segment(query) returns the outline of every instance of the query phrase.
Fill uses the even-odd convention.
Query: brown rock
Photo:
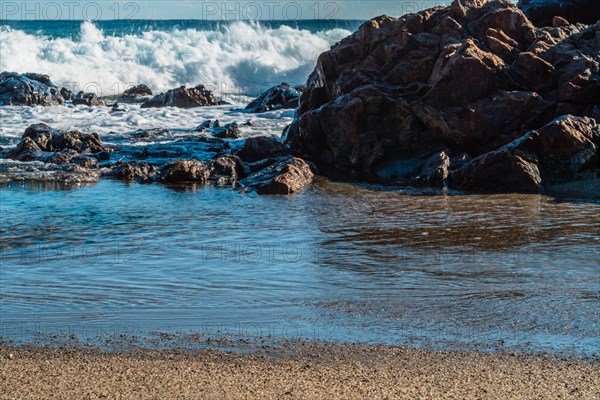
[[[296,192],[309,185],[312,181],[314,175],[310,167],[306,162],[299,158],[293,157],[285,157],[270,166],[255,173],[249,176],[240,183],[245,187],[254,190],[260,194],[290,194]]]
[[[314,162],[329,177],[360,176],[367,180],[374,175],[388,182],[439,185],[445,175],[468,166],[452,163],[456,154],[464,154],[471,167],[494,168],[515,173],[515,190],[531,191],[542,186],[538,178],[545,179],[543,157],[535,152],[525,154],[507,153],[503,147],[515,140],[566,113],[590,117],[600,116],[600,61],[597,56],[600,45],[600,23],[587,27],[581,25],[539,29],[534,27],[521,10],[507,0],[456,0],[448,7],[438,7],[398,18],[382,16],[365,23],[353,34],[319,56],[314,70],[301,97],[294,121],[284,132],[284,142],[294,155]],[[446,148],[450,162],[432,166],[420,155]],[[497,189],[510,191],[508,178],[494,181]],[[400,167],[400,173],[391,173],[382,178],[379,170]]]
[[[165,183],[198,183],[204,185],[207,183],[210,175],[210,170],[206,163],[195,160],[177,160],[169,163],[162,167],[158,178],[158,182]]]
[[[262,136],[258,137],[253,137],[246,139],[243,148],[236,154],[245,162],[254,162],[271,157],[274,157],[282,155],[284,151],[284,146],[278,139],[268,136]]]
[[[142,108],[165,107],[193,108],[196,107],[216,105],[221,104],[221,102],[217,101],[213,93],[202,85],[199,85],[193,88],[185,88],[185,86],[170,90],[165,93],[162,93],[145,102],[141,106]]]

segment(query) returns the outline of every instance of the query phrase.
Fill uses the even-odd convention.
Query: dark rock
[[[575,25],[536,29],[522,12],[507,0],[454,0],[449,7],[438,7],[397,18],[382,16],[365,23],[353,34],[319,56],[316,68],[309,77],[293,122],[284,132],[284,144],[294,155],[316,163],[317,167],[333,178],[353,177],[399,184],[442,186],[448,184],[473,189],[477,184],[450,178],[458,169],[482,168],[480,179],[470,172],[471,182],[482,182],[482,190],[489,190],[494,180],[485,182],[483,168],[515,173],[514,190],[534,192],[552,180],[544,169],[545,164],[536,152],[525,155],[501,151],[504,146],[565,114],[594,118],[599,115],[600,93],[600,23],[591,26]],[[510,181],[497,181],[496,190],[509,191]],[[541,182],[537,180],[534,166],[539,166]]]
[[[209,173],[209,183],[220,186],[235,186],[237,182],[245,176],[245,171],[244,166],[240,158],[234,155],[223,155],[225,156],[220,156],[208,161]]]
[[[246,139],[243,148],[236,154],[245,162],[252,163],[267,158],[281,156],[284,152],[284,146],[278,139],[268,136],[261,136],[259,137],[253,137]]]
[[[107,104],[94,93],[85,93],[81,91],[73,98],[73,105],[100,106],[104,106]]]
[[[14,105],[31,106],[36,105],[49,106],[60,105],[64,104],[64,99],[61,95],[59,88],[51,82],[47,75],[30,73],[22,74],[11,72],[2,72],[0,75],[0,105]]]
[[[97,153],[108,152],[103,146],[97,134],[86,134],[76,131],[65,132],[54,129],[45,124],[35,124],[30,126],[26,129],[18,146],[7,154],[8,158],[24,161],[38,160],[58,164],[63,164],[70,161],[73,157]],[[97,159],[85,161],[85,165],[97,164]]]
[[[122,112],[127,111],[123,108],[120,108],[119,103],[115,102],[111,107],[111,112]]]
[[[106,151],[102,151],[92,154],[98,161],[109,161],[111,157],[111,153],[110,152],[105,150]]]
[[[73,92],[63,87],[62,89],[61,87],[60,93],[61,95],[65,101],[69,101],[73,100],[74,97]]]
[[[165,93],[162,93],[143,103],[141,107],[143,108],[160,107],[169,107],[190,108],[223,104],[221,102],[217,101],[213,93],[202,85],[199,85],[193,88],[186,88],[182,86],[178,88],[170,90]]]
[[[32,139],[28,137],[24,137],[22,141],[18,144],[16,148],[8,152],[7,157],[8,158],[19,161],[33,161],[38,159],[43,156],[43,152],[40,148]]]
[[[139,161],[127,162],[123,162],[121,161],[114,166],[111,173],[113,177],[126,181],[137,181],[141,183],[148,183],[158,174],[159,170],[157,167],[146,162]]]
[[[230,155],[224,155],[204,162],[196,160],[179,160],[171,162],[162,167],[157,181],[168,184],[181,183],[194,183],[202,185],[210,184],[222,186],[225,185],[235,185],[238,180],[244,177],[245,174],[243,164],[238,156]]]
[[[76,156],[76,157],[71,158],[70,163],[78,165],[84,168],[92,169],[98,167],[98,161],[95,157],[89,156]]]
[[[148,101],[153,95],[151,90],[147,85],[141,84],[132,87],[124,91],[119,98],[120,101],[126,103],[135,103]]]
[[[206,184],[210,175],[210,170],[206,163],[196,160],[178,160],[169,163],[162,167],[158,179],[159,182],[164,183],[198,183],[202,185]]]
[[[236,139],[241,137],[241,132],[237,123],[233,122],[220,127],[211,128],[213,136],[218,138],[227,139]]]
[[[254,190],[260,194],[290,194],[298,191],[312,183],[314,175],[310,167],[304,160],[294,157],[283,157],[275,163],[247,177],[241,183],[245,188]]]
[[[203,132],[210,128],[211,128],[212,121],[209,120],[205,121],[194,129],[195,132]]]
[[[553,18],[557,16],[567,20],[572,23],[595,24],[600,18],[600,3],[596,0],[519,0],[518,7],[522,9],[530,20],[537,26],[553,26]]]
[[[302,93],[285,82],[270,89],[246,106],[245,110],[249,110],[253,113],[257,113],[281,109],[292,109],[297,107],[299,98]]]
[[[451,174],[453,185],[460,188],[471,190],[523,192],[537,193],[544,192],[544,187],[584,179],[600,179],[599,153],[600,143],[600,128],[594,119],[566,116],[553,121],[539,130],[530,132],[497,150],[480,156]]]

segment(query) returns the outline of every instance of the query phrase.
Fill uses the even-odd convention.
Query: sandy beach
[[[382,347],[318,344],[301,344],[283,349],[269,349],[256,353],[244,354],[215,351],[155,350],[140,350],[119,354],[87,349],[5,348],[0,349],[0,399],[80,398],[93,399],[101,398],[122,399],[136,398],[175,399],[239,399],[243,398],[288,399],[397,399],[534,399],[594,399],[600,391],[600,365],[596,362],[561,360],[547,357],[469,352],[438,352]]]

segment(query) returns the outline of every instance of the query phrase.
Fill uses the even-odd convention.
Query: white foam
[[[19,30],[2,31],[0,35],[2,54],[0,61],[0,71],[35,72],[48,74],[56,84],[68,87],[76,82],[75,91],[85,89],[106,96],[113,95],[123,90],[125,85],[141,83],[147,84],[155,91],[164,91],[180,85],[193,86],[204,83],[218,95],[227,99],[236,98],[235,94],[248,94],[253,96],[270,85],[286,81],[293,83],[303,83],[312,69],[319,54],[350,33],[346,30],[336,29],[313,33],[309,31],[283,26],[276,29],[268,28],[256,23],[239,22],[211,31],[194,30],[151,31],[135,35],[107,36],[91,22],[82,22],[78,38],[57,38],[29,34]]]

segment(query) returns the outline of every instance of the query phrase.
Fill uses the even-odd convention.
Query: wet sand
[[[259,398],[264,399],[382,399],[386,398],[415,399],[533,399],[595,399],[600,391],[600,364],[596,361],[564,360],[548,357],[470,352],[435,352],[384,347],[319,344],[300,344],[285,348],[271,349],[246,354],[206,350],[136,350],[120,354],[87,349],[14,348],[0,347],[0,399],[90,398],[225,399]]]

